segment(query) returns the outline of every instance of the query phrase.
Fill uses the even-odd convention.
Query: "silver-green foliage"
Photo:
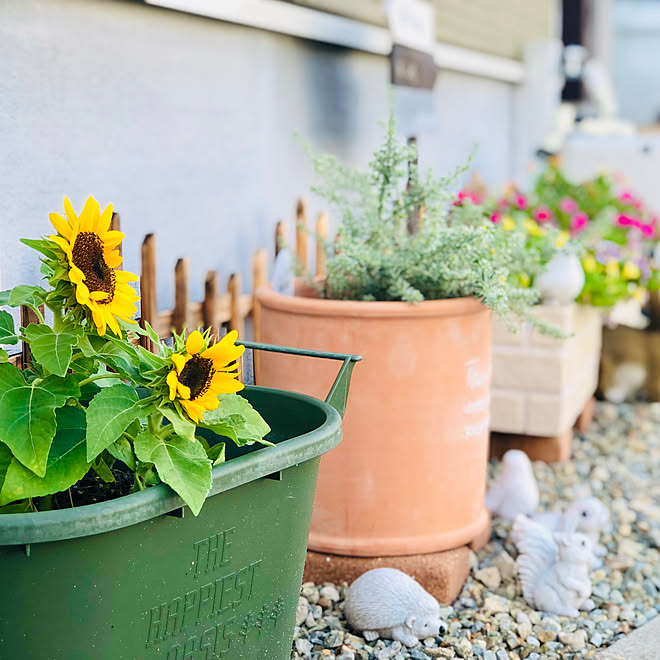
[[[422,178],[416,165],[416,147],[402,143],[395,135],[394,120],[390,119],[384,143],[376,152],[366,172],[346,167],[329,155],[314,156],[314,166],[322,182],[312,190],[331,203],[340,216],[340,222],[334,242],[328,244],[327,274],[324,295],[335,299],[358,300],[395,300],[416,303],[426,299],[474,297],[501,315],[527,316],[527,308],[538,300],[538,292],[521,284],[518,275],[522,272],[532,275],[541,268],[540,258],[525,249],[525,236],[520,232],[507,232],[490,222],[482,208],[468,203],[452,206],[451,187],[465,167],[444,178],[435,178],[430,171]],[[422,221],[416,226],[415,218],[422,208]]]

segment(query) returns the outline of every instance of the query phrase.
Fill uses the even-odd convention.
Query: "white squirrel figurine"
[[[561,532],[552,532],[541,524],[520,514],[516,519],[512,531],[512,537],[521,552],[517,559],[518,571],[522,584],[524,599],[535,609],[559,615],[577,617],[580,610],[589,611],[596,606],[590,598],[592,588],[590,576],[590,569],[593,555],[589,539],[585,534]]]
[[[440,618],[438,602],[413,579],[401,571],[391,568],[379,568],[368,571],[355,580],[348,590],[345,598],[344,611],[346,619],[353,629],[361,633],[368,642],[381,637],[397,640],[409,647],[417,645],[421,639],[443,634],[447,628]]]
[[[601,533],[609,523],[609,512],[603,503],[595,497],[586,497],[575,500],[569,504],[563,514],[548,512],[534,514],[532,518],[552,531],[583,534],[589,538],[593,554],[601,557],[607,555],[607,549],[599,543]],[[603,562],[595,559],[592,566],[599,567]]]
[[[514,449],[506,452],[502,459],[502,470],[486,494],[485,506],[494,514],[513,521],[518,514],[526,514],[534,512],[537,508],[539,503],[539,491],[529,458],[523,451]]]

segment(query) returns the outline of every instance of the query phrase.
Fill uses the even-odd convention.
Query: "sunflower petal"
[[[191,396],[191,392],[189,387],[178,381],[177,386],[177,391],[181,399],[190,400]]]
[[[213,360],[215,364],[221,365],[225,365],[238,359],[245,352],[245,346],[241,345],[236,345],[235,342],[238,337],[237,331],[233,330],[226,335],[218,342],[202,353],[201,357]]]
[[[175,367],[178,374],[180,374],[186,364],[190,358],[188,356],[184,356],[180,354],[175,353],[171,355],[171,359]]]
[[[50,213],[49,218],[53,226],[60,235],[67,239],[70,239],[72,235],[72,230],[68,222],[58,213]]]
[[[82,282],[76,285],[76,298],[78,303],[82,305],[88,304],[90,297],[90,292],[87,286],[84,282]]]
[[[196,423],[198,423],[202,416],[204,411],[203,407],[199,406],[199,405],[192,401],[181,400],[181,404],[191,419]]]
[[[80,227],[80,232],[95,232],[96,234],[98,221],[100,215],[100,206],[93,196],[90,196],[86,201],[82,211],[79,217]]]
[[[104,336],[106,331],[106,322],[104,316],[98,308],[98,306],[94,306],[96,307],[91,307],[93,319],[95,325],[100,336]]]
[[[106,265],[110,268],[118,268],[122,262],[122,258],[118,250],[114,250],[106,254],[104,252],[104,258]]]
[[[99,234],[103,234],[109,231],[113,215],[113,207],[110,202],[101,215],[98,224],[97,230]]]
[[[171,370],[168,374],[166,378],[166,382],[169,387],[169,398],[171,401],[175,399],[176,395],[177,387],[179,381],[178,380],[177,374],[175,370]]]
[[[111,329],[116,336],[121,337],[121,330],[119,325],[114,314],[109,310],[104,310],[108,327]]]
[[[186,343],[186,350],[190,355],[194,355],[200,353],[204,348],[205,344],[203,336],[199,330],[194,330],[188,337]]]
[[[225,374],[216,373],[213,378],[212,391],[217,394],[238,392],[244,388],[244,384],[234,377],[231,377]]]
[[[79,227],[79,222],[69,198],[65,196],[64,199],[64,207],[66,216],[74,234],[78,233]]]
[[[103,243],[104,247],[104,251],[113,249],[119,245],[123,240],[125,238],[125,234],[120,231],[112,230],[114,231],[106,231],[102,238]]]
[[[117,281],[126,283],[133,281],[138,281],[138,276],[128,271],[120,270],[115,273]]]
[[[58,235],[52,235],[48,237],[48,238],[57,244],[67,255],[70,258],[72,247],[69,241],[62,237]]]
[[[101,301],[106,299],[110,296],[107,292],[103,291],[91,291],[89,294],[89,298],[96,301]]]
[[[69,271],[69,278],[73,283],[78,284],[82,283],[86,278],[83,272],[75,265],[71,264]]]

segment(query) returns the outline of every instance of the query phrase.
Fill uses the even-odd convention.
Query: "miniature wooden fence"
[[[262,248],[255,252],[252,259],[252,293],[243,293],[241,276],[237,273],[230,275],[225,292],[219,292],[217,271],[207,271],[204,287],[204,298],[201,302],[189,301],[189,258],[178,259],[174,269],[175,297],[173,309],[158,311],[157,302],[157,280],[156,276],[157,242],[155,234],[149,234],[144,239],[141,249],[140,293],[141,297],[141,324],[148,321],[160,338],[170,337],[173,330],[179,333],[185,328],[211,328],[217,338],[221,326],[227,326],[229,330],[237,330],[240,337],[244,336],[246,319],[252,317],[254,336],[259,336],[260,316],[253,292],[268,281],[268,252]],[[309,273],[308,258],[308,242],[309,236],[306,205],[304,199],[299,199],[296,208],[295,250],[298,263],[305,273]],[[318,216],[315,226],[316,244],[316,277],[325,277],[326,253],[325,249],[328,233],[328,215],[322,211]],[[281,221],[276,224],[275,239],[275,249],[276,255],[286,242],[286,224]],[[20,322],[23,327],[39,321],[33,311],[25,306],[20,308]],[[24,343],[21,353],[11,356],[10,361],[20,367],[30,362],[29,347]],[[120,216],[115,212],[112,219],[111,229],[120,230]],[[140,337],[140,343],[149,350],[153,350],[152,342],[146,337]]]
[[[218,337],[220,326],[227,325],[229,330],[237,330],[240,336],[244,335],[246,319],[251,316],[255,330],[259,323],[259,315],[254,303],[254,293],[257,287],[267,283],[268,273],[268,257],[265,249],[258,249],[252,258],[253,294],[242,293],[241,275],[235,273],[230,276],[225,292],[218,293],[218,277],[216,271],[211,270],[206,273],[204,299],[200,302],[189,301],[189,258],[179,258],[174,269],[175,297],[174,309],[158,311],[157,305],[156,252],[156,235],[150,234],[143,240],[141,251],[141,277],[140,284],[141,306],[141,324],[146,320],[161,338],[171,337],[173,330],[180,333],[185,328],[211,328],[213,333]],[[20,367],[29,363],[30,357],[28,344],[23,343],[22,352],[11,356],[10,361]],[[20,307],[20,323],[24,328],[30,323],[37,323],[38,319],[29,307]],[[120,215],[114,213],[111,227],[114,231],[120,229]],[[153,350],[152,342],[146,337],[140,337],[140,343],[149,350]]]
[[[311,233],[307,221],[307,205],[305,200],[301,198],[297,201],[296,210],[295,250],[297,263],[305,274],[310,275],[308,255],[308,242]],[[328,239],[329,225],[327,212],[320,212],[317,217],[314,234],[315,242],[315,278],[324,278],[326,274],[326,247]],[[275,239],[275,250],[276,256],[286,243],[286,225],[285,221],[279,221],[276,226]]]

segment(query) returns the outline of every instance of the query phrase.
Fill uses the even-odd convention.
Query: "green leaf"
[[[22,373],[12,364],[0,364],[0,440],[10,447],[16,459],[40,477],[45,475],[49,452],[56,430],[56,409],[62,407],[70,397],[76,397],[81,394],[75,378],[62,378],[52,375],[42,380],[38,378],[27,384]]]
[[[20,242],[38,251],[50,259],[58,260],[58,255],[56,251],[59,247],[53,242],[46,239],[32,239],[20,238]]]
[[[105,449],[115,442],[132,422],[149,414],[156,404],[140,400],[134,388],[124,384],[120,384],[112,387],[102,389],[91,401],[87,411],[87,459],[90,463]]]
[[[0,311],[0,344],[14,344],[18,343],[18,336],[16,333],[13,318],[7,311]]]
[[[196,425],[189,420],[184,418],[175,410],[166,406],[161,406],[158,410],[172,425],[175,434],[191,442],[195,440],[195,435]]]
[[[22,513],[28,513],[32,511],[32,508],[30,504],[30,500],[27,499],[13,504],[0,507],[0,515]]]
[[[9,303],[9,298],[12,290],[2,290],[4,291],[0,291],[0,306],[8,305]]]
[[[78,408],[65,407],[57,410],[57,431],[50,451],[44,477],[37,476],[15,459],[11,461],[0,495],[0,506],[21,499],[48,495],[65,490],[77,482],[86,474],[90,467],[85,458],[85,413]]]
[[[213,461],[213,465],[217,465],[225,462],[225,454],[226,444],[222,442],[223,443],[218,443],[209,448],[207,455],[209,459]]]
[[[7,471],[13,459],[13,456],[8,446],[0,442],[0,489],[1,491],[4,482]]]
[[[132,446],[129,440],[124,436],[122,436],[106,448],[108,452],[117,459],[121,461],[132,470],[135,471],[136,465],[136,461]]]
[[[199,443],[190,441],[174,436],[165,441],[145,430],[135,438],[135,451],[137,456],[141,461],[153,463],[162,481],[169,485],[189,506],[194,515],[198,515],[210,489],[212,464],[203,448]]]
[[[97,475],[106,483],[111,483],[115,482],[115,478],[110,468],[100,455],[92,462],[92,468]]]
[[[0,349],[0,363],[2,363],[7,362],[9,358],[9,354],[4,349]]]
[[[205,412],[199,425],[216,433],[230,438],[239,446],[256,442],[273,446],[270,442],[262,439],[271,431],[269,426],[246,399],[237,394],[223,394],[218,397],[220,406],[215,410]]]
[[[85,335],[79,342],[78,347],[86,357],[99,360],[121,376],[139,384],[146,383],[139,372],[139,357],[133,347],[125,342],[112,343],[100,337]]]
[[[25,337],[36,360],[52,373],[59,376],[64,377],[67,373],[74,349],[77,345],[82,333],[76,328],[65,328],[58,333],[47,325],[31,323],[24,331]]]
[[[41,286],[19,285],[10,290],[7,304],[10,306],[15,307],[23,305],[28,306],[33,308],[37,308],[44,303],[47,293]]]

